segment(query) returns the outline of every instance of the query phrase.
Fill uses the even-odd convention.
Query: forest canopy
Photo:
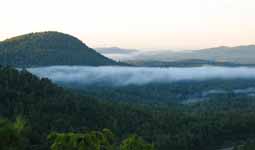
[[[50,144],[47,138],[49,134],[54,133],[58,135],[75,135],[98,132],[102,132],[106,128],[116,135],[117,145],[124,149],[128,147],[125,143],[142,147],[150,148],[161,150],[194,150],[215,149],[222,146],[229,145],[234,145],[250,139],[254,139],[255,131],[255,102],[253,97],[219,97],[203,102],[188,105],[176,104],[153,104],[121,102],[96,98],[83,94],[83,95],[67,90],[55,85],[49,80],[45,78],[39,78],[24,70],[19,71],[15,69],[7,67],[0,67],[0,114],[1,118],[6,118],[11,121],[4,121],[7,127],[11,129],[9,133],[15,133],[15,138],[20,138],[16,136],[17,130],[14,130],[10,122],[14,122],[18,116],[22,116],[29,128],[26,133],[25,140],[14,140],[24,144],[28,150],[50,150],[51,146],[54,142]],[[137,136],[128,136],[133,134],[139,135]],[[141,145],[138,143],[146,143]]]

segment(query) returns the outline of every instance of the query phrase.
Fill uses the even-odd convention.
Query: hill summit
[[[46,32],[40,32],[27,34],[19,36],[4,40],[4,41],[0,42],[0,64],[4,65],[8,65],[16,67],[33,67],[40,66],[63,65],[89,65],[93,66],[108,65],[120,65],[120,64],[98,53],[93,49],[89,47],[77,38],[70,35],[59,32],[51,31]]]

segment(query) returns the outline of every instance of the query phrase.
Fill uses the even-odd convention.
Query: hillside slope
[[[127,105],[115,104],[108,102],[104,102],[88,96],[80,96],[63,89],[53,84],[50,80],[43,78],[41,79],[24,70],[20,71],[6,67],[0,67],[0,120],[2,116],[11,120],[18,116],[22,116],[26,120],[30,127],[31,132],[29,136],[30,143],[33,147],[32,150],[49,150],[49,146],[47,140],[47,135],[51,132],[66,132],[71,131],[76,132],[101,129],[106,128],[110,129],[119,135],[126,135],[129,133],[135,133],[139,126],[145,123],[150,123],[146,120],[151,120],[150,116],[146,118],[143,114],[144,112]],[[131,120],[131,118],[136,118],[140,118],[137,120]]]
[[[44,32],[32,33],[11,38],[0,42],[0,64],[5,65],[9,65],[17,67],[47,66],[52,65],[89,65],[93,66],[108,65],[119,65],[121,64],[114,61],[103,56],[83,43],[78,39],[70,35],[58,32],[48,31],[50,32]]]
[[[0,116],[12,120],[18,116],[22,116],[26,121],[29,126],[29,130],[28,141],[23,141],[29,145],[28,150],[50,150],[49,144],[46,137],[51,132],[78,132],[82,133],[92,130],[100,130],[104,128],[110,129],[120,137],[135,133],[143,137],[146,141],[154,143],[156,150],[197,150],[214,149],[218,145],[224,145],[226,141],[234,141],[247,140],[247,138],[254,138],[255,129],[253,128],[255,124],[255,104],[254,97],[248,98],[243,98],[223,97],[214,101],[209,101],[188,106],[165,104],[161,106],[157,104],[153,105],[122,103],[108,101],[98,100],[85,95],[82,96],[63,89],[55,85],[49,80],[44,78],[40,79],[24,70],[20,71],[6,67],[0,67]]]

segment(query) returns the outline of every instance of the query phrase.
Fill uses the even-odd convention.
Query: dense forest
[[[47,66],[52,65],[89,65],[93,66],[104,65],[124,65],[114,61],[101,55],[94,50],[83,43],[78,39],[70,35],[58,32],[48,31],[50,32],[44,32],[32,33],[19,36],[5,40],[0,43],[0,64],[4,65],[8,64],[17,67]]]
[[[56,83],[64,87],[79,93],[105,99],[109,99],[117,101],[137,102],[156,103],[186,103],[209,100],[210,98],[217,99],[223,97],[226,99],[230,99],[234,97],[241,97],[254,96],[255,92],[255,80],[251,78],[243,79],[219,79],[215,79],[201,80],[185,80],[176,82],[168,83],[151,83],[139,85],[116,86],[102,83],[103,84],[97,83],[99,84],[87,85],[76,82],[75,83],[58,81]]]
[[[0,125],[0,137],[5,144],[0,144],[2,147],[8,144],[20,147],[10,147],[10,149],[43,150],[63,150],[75,146],[80,145],[80,149],[85,149],[91,146],[101,149],[106,146],[110,149],[133,150],[135,146],[138,149],[177,150],[199,150],[210,149],[214,150],[223,146],[230,146],[241,145],[246,141],[254,139],[255,131],[255,102],[253,97],[242,96],[238,97],[219,97],[202,102],[183,105],[181,104],[134,103],[113,101],[110,99],[100,99],[85,95],[81,95],[57,86],[47,79],[43,78],[39,78],[24,70],[18,70],[7,67],[0,67],[0,114],[1,118]],[[104,133],[106,130],[109,135],[115,135],[116,139],[114,141]],[[84,148],[84,142],[89,146]],[[11,138],[7,138],[2,135],[8,136]],[[90,140],[95,141],[90,144]]]

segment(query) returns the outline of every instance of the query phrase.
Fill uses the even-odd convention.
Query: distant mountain
[[[114,61],[98,53],[94,49],[90,48],[78,39],[70,35],[58,32],[49,31],[51,32],[44,32],[32,33],[11,38],[0,42],[0,64],[5,65],[9,65],[17,67],[29,67],[38,66],[61,65],[89,65],[93,66],[106,65],[122,65],[122,64]]]
[[[150,60],[142,61],[128,61],[127,63],[137,66],[152,67],[198,67],[206,65],[219,66],[237,67],[238,66],[255,66],[252,64],[245,64],[247,65],[235,63],[229,62],[220,62],[207,60],[193,59],[187,59],[187,60],[169,61],[148,61]]]
[[[106,48],[95,48],[99,53],[106,54],[127,54],[135,52],[138,52],[138,50],[134,49],[126,49],[115,47],[108,47]]]
[[[254,60],[255,52],[255,45],[249,45],[245,46],[229,47],[227,47],[225,46],[213,48],[205,49],[194,51],[193,50],[191,55],[187,55],[187,57],[200,58],[200,59],[202,58],[207,60],[211,60],[225,62],[233,62],[243,64],[255,64],[255,58]]]
[[[226,46],[212,48],[197,50],[174,51],[158,51],[139,53],[141,54],[134,56],[136,57],[128,57],[130,62],[131,61],[154,61],[173,62],[177,61],[194,60],[203,60],[217,62],[227,62],[237,64],[255,64],[255,45],[246,45],[248,46],[228,47],[224,47]]]

